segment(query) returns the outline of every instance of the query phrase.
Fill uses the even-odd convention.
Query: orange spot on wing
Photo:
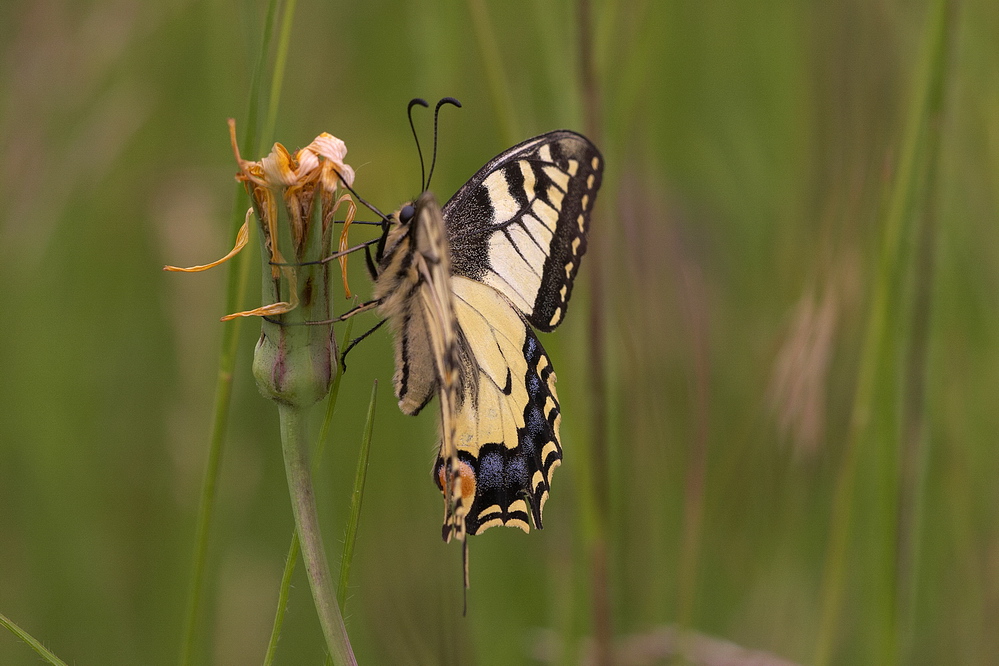
[[[475,473],[472,467],[466,462],[460,461],[458,469],[458,477],[461,483],[460,492],[462,498],[466,506],[470,506],[471,502],[474,498],[477,483]],[[438,470],[438,483],[443,493],[446,486],[446,475],[447,464],[441,464]]]
[[[462,462],[460,464],[461,494],[466,506],[470,506],[475,494],[476,486],[476,479],[474,471],[469,464]]]

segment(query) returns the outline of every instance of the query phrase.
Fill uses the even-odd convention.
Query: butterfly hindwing
[[[468,469],[475,484],[475,492],[466,519],[467,533],[477,534],[495,525],[508,525],[529,531],[531,521],[539,529],[542,525],[542,510],[549,493],[551,474],[561,461],[559,438],[560,413],[555,387],[555,375],[549,359],[530,326],[503,295],[487,285],[455,275],[452,279],[457,318],[470,353],[476,360],[477,394],[465,396],[455,420],[455,443],[463,469]],[[439,457],[438,469],[445,460]],[[445,540],[449,537],[445,524]]]
[[[563,320],[585,245],[590,216],[602,178],[603,159],[596,147],[583,136],[567,130],[559,130],[525,141],[493,159],[465,184],[443,207],[451,250],[452,272],[490,285],[505,295],[537,330],[551,331]]]
[[[396,224],[389,231],[379,269],[379,274],[373,297],[380,302],[379,311],[390,323],[394,333],[395,347],[395,374],[393,380],[400,409],[407,414],[417,414],[438,392],[438,379],[428,327],[428,314],[422,304],[421,290],[434,288],[434,284],[426,281],[420,268],[426,261],[425,252],[436,252],[434,248],[419,248],[421,237],[414,231],[418,226],[408,219],[406,224]],[[447,288],[438,284],[437,289]]]

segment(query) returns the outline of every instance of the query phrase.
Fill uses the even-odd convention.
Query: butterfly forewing
[[[584,137],[562,129],[528,140],[494,158],[460,189],[443,208],[452,255],[453,272],[489,285],[505,295],[526,317],[533,326],[543,331],[552,331],[563,320],[581,258],[585,251],[590,216],[602,179],[603,159],[596,147]]]

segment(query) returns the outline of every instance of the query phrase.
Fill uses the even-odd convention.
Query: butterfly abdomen
[[[379,265],[380,270],[373,294],[374,298],[380,301],[379,312],[388,322],[394,333],[395,347],[395,371],[393,382],[400,409],[407,414],[417,414],[435,395],[438,385],[433,350],[431,346],[426,312],[419,298],[420,288],[432,288],[427,282],[426,263],[431,263],[439,269],[449,270],[448,252],[417,247],[416,216],[401,219],[398,211],[393,217],[393,224],[387,236],[384,254]]]

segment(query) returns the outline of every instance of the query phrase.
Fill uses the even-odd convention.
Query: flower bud
[[[348,195],[338,195],[343,182],[352,183],[354,171],[342,161],[347,149],[343,142],[325,133],[293,155],[277,142],[268,156],[256,163],[241,159],[236,148],[234,124],[230,120],[230,131],[240,171],[236,178],[246,184],[259,223],[262,249],[262,293],[265,306],[239,315],[263,315],[261,335],[254,353],[253,373],[262,394],[278,402],[298,407],[307,407],[326,396],[334,375],[337,351],[332,324],[332,275],[329,262],[323,261],[332,251],[333,215],[342,203],[348,203],[348,223],[356,209]]]

